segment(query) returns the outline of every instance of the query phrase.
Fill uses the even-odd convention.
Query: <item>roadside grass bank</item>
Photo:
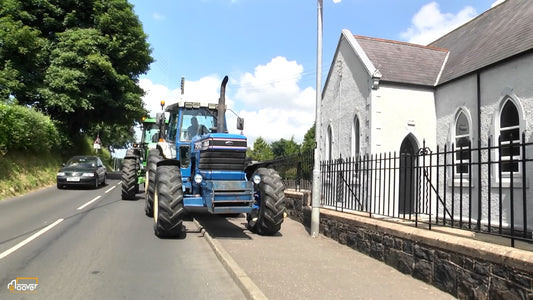
[[[56,174],[61,164],[61,157],[57,154],[33,154],[14,152],[10,152],[0,158],[0,200],[11,197],[23,194],[42,187],[54,184],[56,179]]]
[[[81,137],[72,145],[74,145],[68,153],[42,153],[36,154],[24,152],[10,151],[0,156],[0,200],[20,195],[46,186],[55,185],[56,181],[56,175],[62,164],[73,155],[98,155],[108,170],[111,170],[112,164],[111,154],[107,149],[103,149],[96,154],[93,148],[92,140],[88,137]]]

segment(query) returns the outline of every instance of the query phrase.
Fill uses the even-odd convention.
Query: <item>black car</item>
[[[83,185],[98,188],[99,184],[105,185],[106,179],[106,169],[99,157],[93,156],[74,156],[65,164],[63,166],[57,174],[57,188],[61,189],[66,186],[77,185]]]

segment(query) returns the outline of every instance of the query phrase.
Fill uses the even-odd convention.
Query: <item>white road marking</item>
[[[114,186],[113,186],[104,192],[106,193],[110,192],[112,190],[117,186],[118,186],[118,184]]]
[[[53,223],[42,229],[18,244],[0,254],[0,260],[27,244],[38,237],[54,227],[63,221],[65,219],[58,219]]]
[[[38,237],[51,229],[63,221],[65,220],[63,219],[58,219],[53,223],[47,226],[39,231],[18,244],[7,250],[1,253],[0,254],[0,260],[6,257],[22,247]],[[101,196],[98,196],[81,206],[77,208],[77,210],[81,210],[101,198]],[[105,191],[106,194],[122,183],[120,181],[119,183]]]
[[[101,196],[98,196],[96,197],[90,201],[81,206],[77,208],[77,210],[81,210],[87,206],[91,204],[101,198]]]

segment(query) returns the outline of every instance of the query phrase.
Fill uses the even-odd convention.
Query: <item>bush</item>
[[[33,153],[46,152],[59,148],[61,137],[55,125],[49,117],[28,107],[17,105],[11,105],[0,103],[0,154],[4,155],[9,151],[21,151]]]

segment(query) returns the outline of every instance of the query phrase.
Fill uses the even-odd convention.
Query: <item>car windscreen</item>
[[[97,160],[93,158],[88,158],[82,157],[80,158],[73,158],[68,161],[66,165],[66,166],[73,167],[88,168],[97,166]]]

